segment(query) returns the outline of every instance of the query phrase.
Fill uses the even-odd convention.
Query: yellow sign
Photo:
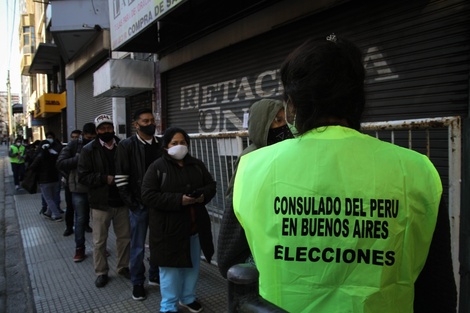
[[[35,110],[34,114],[35,118],[45,118],[57,113],[60,113],[62,109],[66,108],[66,92],[60,94],[52,93],[46,93],[39,97],[36,103]]]

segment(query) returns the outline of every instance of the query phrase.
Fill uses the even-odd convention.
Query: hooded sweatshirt
[[[283,105],[282,101],[270,99],[263,99],[254,103],[250,109],[250,114],[248,122],[248,131],[251,144],[243,150],[235,165],[234,174],[231,179],[226,194],[226,198],[229,204],[226,209],[221,224],[218,240],[217,259],[219,270],[222,276],[226,278],[227,271],[233,265],[245,262],[247,258],[251,255],[244,231],[234,214],[232,204],[232,196],[234,179],[238,165],[238,160],[244,155],[263,147],[267,146],[267,141],[269,130],[274,119]]]

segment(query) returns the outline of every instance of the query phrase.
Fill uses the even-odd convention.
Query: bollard
[[[240,308],[241,304],[245,301],[250,298],[256,298],[258,295],[258,284],[259,274],[256,268],[253,264],[244,263],[235,265],[230,268],[227,273],[228,287],[228,307],[229,305],[228,313],[236,313]]]

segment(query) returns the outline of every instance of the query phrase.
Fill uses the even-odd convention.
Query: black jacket
[[[59,154],[62,148],[62,144],[58,141],[54,141],[51,145],[46,139],[41,144],[32,163],[29,166],[30,170],[35,171],[37,176],[37,181],[39,184],[56,182],[60,181],[60,174],[55,165]]]
[[[149,240],[152,266],[179,267],[192,267],[190,251],[191,221],[191,206],[182,206],[182,194],[188,194],[197,189],[203,191],[205,202],[193,205],[196,223],[202,250],[207,261],[210,262],[214,252],[214,248],[212,240],[211,224],[208,212],[205,206],[216,194],[216,184],[203,162],[188,155],[184,159],[184,166],[181,167],[165,153],[161,157],[151,164],[146,173],[142,185],[142,201],[149,209]]]
[[[141,196],[141,185],[146,171],[145,146],[143,142],[138,139],[137,135],[134,135],[121,141],[117,147],[116,158],[116,174],[115,178],[121,197],[125,204],[127,206],[132,210],[138,207],[142,203]],[[157,137],[154,137],[160,151],[161,149],[161,145]],[[159,158],[161,155],[161,151],[158,156]]]
[[[78,173],[78,182],[89,187],[88,197],[89,199],[90,208],[102,210],[106,210],[109,208],[108,201],[108,193],[109,187],[107,183],[107,176],[110,175],[110,168],[102,147],[98,138],[96,138],[82,148],[79,158],[77,171]],[[119,138],[115,136],[116,143],[119,143]]]
[[[63,174],[62,174],[67,180],[67,184],[71,192],[84,193],[88,192],[88,187],[78,182],[77,168],[78,166],[79,155],[83,146],[83,142],[81,138],[77,140],[73,140],[68,143],[62,150],[57,159],[56,166]]]

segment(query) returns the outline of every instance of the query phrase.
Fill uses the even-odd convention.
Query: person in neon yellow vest
[[[292,52],[281,65],[281,79],[284,89],[286,119],[298,137],[251,152],[241,158],[235,180],[233,200],[234,211],[244,230],[259,273],[259,289],[261,297],[290,312],[359,312],[370,313],[413,312],[415,283],[426,262],[438,218],[442,189],[439,173],[427,157],[414,151],[381,141],[359,132],[361,119],[365,104],[364,84],[365,76],[361,51],[350,42],[331,35],[327,39],[309,40]],[[445,271],[450,288],[455,288],[450,261],[450,251],[447,214],[439,214],[442,226],[445,250],[442,255],[446,262]],[[455,311],[455,292],[450,291],[451,295],[447,312]]]
[[[14,144],[10,146],[9,154],[10,160],[11,165],[14,178],[14,182],[16,190],[20,190],[20,183],[23,179],[25,172],[25,147],[22,143],[22,138],[17,137],[15,140]]]

